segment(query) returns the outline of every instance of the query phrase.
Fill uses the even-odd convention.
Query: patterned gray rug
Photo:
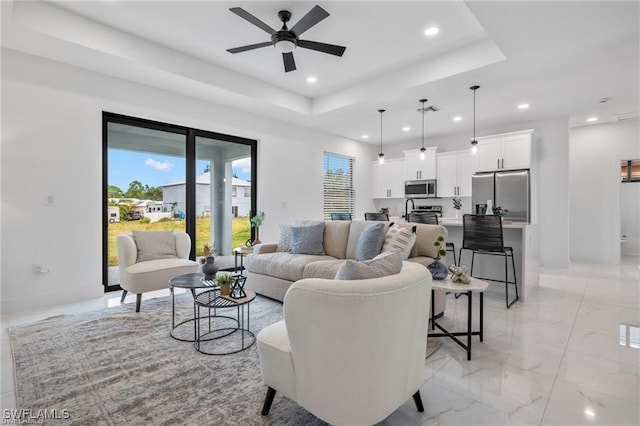
[[[241,353],[224,356],[209,356],[197,352],[191,343],[178,341],[169,336],[171,320],[171,298],[144,300],[141,313],[136,315],[134,305],[124,305],[99,311],[53,317],[42,321],[8,329],[15,363],[18,409],[68,411],[70,417],[63,424],[119,425],[130,424],[286,425],[325,425],[321,421],[289,400],[277,395],[268,418],[260,415],[266,388],[262,381],[256,344]],[[250,306],[251,329],[255,333],[282,318],[282,304],[259,296]],[[192,313],[192,300],[189,294],[176,296],[176,311],[186,316]]]
[[[197,352],[191,343],[178,341],[170,337],[171,298],[144,300],[141,313],[135,314],[133,304],[79,314],[58,316],[31,324],[10,328],[9,333],[15,364],[17,409],[68,411],[69,417],[63,424],[119,425],[127,424],[290,425],[325,425],[321,421],[291,401],[277,394],[268,417],[262,417],[260,413],[266,389],[261,379],[257,345],[236,354],[224,356],[209,356]],[[263,328],[282,318],[282,304],[259,296],[250,305],[251,330],[256,334]],[[186,319],[192,314],[192,300],[189,294],[176,295],[176,312]],[[427,348],[427,357],[440,345],[433,341]],[[191,327],[182,330],[190,333]]]

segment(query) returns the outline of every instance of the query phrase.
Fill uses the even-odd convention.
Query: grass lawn
[[[168,221],[149,223],[140,223],[140,221],[123,221],[108,224],[108,262],[109,266],[114,266],[118,265],[116,236],[125,233],[129,233],[134,230],[141,231],[185,231],[185,221],[181,220]],[[248,217],[239,217],[233,219],[232,228],[232,245],[229,249],[240,246],[244,246],[246,241],[250,238],[250,225]],[[203,256],[203,248],[204,244],[210,244],[211,240],[210,233],[210,218],[196,218],[196,256]]]

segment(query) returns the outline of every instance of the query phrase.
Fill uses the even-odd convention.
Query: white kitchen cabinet
[[[404,184],[405,164],[403,159],[391,159],[386,161],[381,165],[376,161],[372,163],[372,188],[373,198],[404,198]]]
[[[475,156],[466,150],[443,153],[437,155],[437,193],[438,197],[467,197],[471,196],[471,182],[472,176],[475,171]]]
[[[405,165],[406,170],[405,177],[406,180],[413,180],[436,179],[436,147],[426,148],[424,159],[420,159],[420,151],[419,149],[404,151]]]
[[[516,132],[477,138],[478,142],[478,151],[476,155],[476,171],[480,172],[485,171],[492,171],[522,169],[530,168],[531,156],[531,137],[533,130],[525,130],[527,131]]]

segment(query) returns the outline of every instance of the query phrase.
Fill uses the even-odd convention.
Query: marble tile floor
[[[448,338],[439,338],[443,344],[428,360],[425,367],[425,384],[420,388],[426,411],[418,414],[411,399],[380,424],[385,425],[592,425],[640,425],[640,258],[624,258],[620,265],[573,264],[569,269],[541,269],[540,287],[531,294],[526,303],[517,302],[511,309],[505,309],[503,285],[492,283],[485,295],[485,337],[482,343],[474,336],[471,361],[466,361],[466,352]],[[13,367],[6,329],[10,325],[30,322],[54,315],[112,306],[119,303],[120,293],[112,293],[103,298],[31,312],[2,315],[1,365],[2,409],[15,408]],[[440,322],[448,328],[464,328],[466,324],[466,298],[455,299],[451,293],[447,298],[446,313]],[[478,306],[474,306],[474,326],[477,327]],[[169,291],[147,296],[154,297],[166,295]]]

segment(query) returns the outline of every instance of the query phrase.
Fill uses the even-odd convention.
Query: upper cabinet
[[[404,179],[409,180],[436,179],[436,147],[426,148],[424,159],[420,159],[420,151],[419,149],[404,151],[403,150],[406,170]]]
[[[530,168],[531,156],[531,137],[533,130],[523,131],[477,138],[478,142],[478,151],[476,155],[476,171],[480,172],[485,171],[510,170],[517,169],[526,169]]]
[[[437,155],[437,193],[438,197],[471,197],[471,188],[472,176],[475,171],[475,156],[467,150],[455,151],[443,153]]]
[[[404,184],[405,164],[403,159],[387,159],[384,164],[379,164],[376,160],[372,164],[372,178],[373,198],[404,198]]]

